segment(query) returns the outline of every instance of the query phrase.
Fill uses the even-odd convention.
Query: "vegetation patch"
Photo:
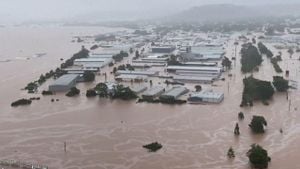
[[[277,58],[273,58],[272,57],[271,62],[274,68],[277,73],[282,73],[283,71],[279,65],[278,63],[279,59],[276,57]]]
[[[88,91],[87,89],[86,96],[87,97],[93,97],[97,96],[97,94],[95,90],[93,89],[89,89]]]
[[[118,85],[114,87],[113,92],[111,96],[112,99],[119,99],[126,100],[130,100],[138,98],[138,97],[129,87],[125,87],[122,85]]]
[[[143,148],[148,149],[149,152],[155,152],[162,148],[163,147],[160,143],[156,142],[151,143],[146,145],[143,145]]]
[[[253,105],[253,101],[256,100],[260,100],[265,101],[271,99],[275,91],[271,84],[272,83],[268,81],[264,81],[253,78],[253,76],[249,76],[248,78],[244,78],[243,81],[244,85],[244,89],[243,91],[241,107],[250,105],[251,106]]]
[[[257,144],[253,144],[252,146],[251,144],[251,148],[247,153],[247,155],[251,164],[253,168],[259,169],[263,169],[268,168],[268,164],[271,160],[271,159],[268,155],[268,154],[267,150],[266,150],[259,145]]]
[[[84,82],[91,82],[95,80],[95,74],[91,71],[85,71],[83,75]]]
[[[80,94],[80,90],[75,87],[72,87],[68,93],[67,92],[66,96],[71,97],[75,96]]]
[[[122,51],[120,51],[120,53],[113,56],[114,61],[116,62],[120,62],[125,58],[123,57],[127,57],[130,55],[126,52]]]
[[[20,99],[16,101],[11,104],[12,107],[15,107],[25,105],[30,105],[32,102],[32,100],[28,99]]]
[[[273,53],[261,42],[258,43],[258,48],[260,52],[260,53],[265,55],[269,58],[272,58],[273,57]]]
[[[251,127],[252,132],[257,133],[263,133],[265,132],[264,127],[267,126],[267,122],[263,116],[253,116],[251,123],[249,125],[250,129]]]
[[[53,95],[53,92],[51,91],[44,91],[46,90],[42,91],[42,95]]]
[[[278,92],[286,92],[289,88],[288,80],[286,80],[281,76],[274,76],[273,78],[273,82],[272,82],[274,86]]]
[[[242,44],[241,55],[241,59],[242,69],[241,67],[242,72],[247,73],[247,72],[251,72],[263,62],[262,57],[258,51],[258,49],[250,43],[248,43],[243,45]]]

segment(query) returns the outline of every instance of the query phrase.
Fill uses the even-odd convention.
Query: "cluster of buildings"
[[[92,50],[88,58],[74,59],[74,66],[64,70],[68,73],[57,79],[49,86],[49,90],[55,92],[66,91],[75,86],[85,71],[98,72],[103,68],[113,62],[113,56],[123,51],[128,52],[130,48],[139,49],[140,57],[135,57],[126,64],[130,64],[135,70],[119,70],[115,72],[114,80],[113,84],[118,83],[137,82],[141,83],[146,82],[153,81],[161,83],[167,80],[176,83],[211,84],[222,76],[223,70],[221,66],[221,61],[225,54],[224,46],[228,40],[228,36],[213,33],[209,34],[204,34],[192,32],[176,31],[171,31],[163,36],[156,34],[152,28],[130,32],[118,32],[112,35],[113,39],[107,39],[100,41],[96,41],[98,48]],[[143,99],[152,99],[156,98],[163,99],[177,99],[190,92],[187,88],[182,86],[177,86],[167,89],[161,86],[155,86],[148,88],[142,85],[139,85],[131,88],[135,93],[139,93]],[[206,91],[198,93],[192,93],[189,97],[189,102],[195,102],[199,101],[208,102],[213,102],[217,103],[223,101],[224,94],[211,91]],[[176,61],[170,62],[175,57]]]

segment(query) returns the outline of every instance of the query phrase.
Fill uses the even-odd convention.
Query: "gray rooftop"
[[[66,74],[62,76],[55,80],[52,85],[60,85],[65,86],[63,85],[68,85],[78,78],[79,75],[77,74]]]
[[[164,88],[160,86],[154,86],[152,87],[148,90],[143,93],[143,95],[152,96],[157,94],[165,90],[164,89]]]
[[[214,99],[218,99],[224,96],[224,93],[220,92],[215,92],[211,90],[204,90],[206,91],[196,92],[192,93],[191,96],[192,97],[207,98]]]
[[[175,98],[176,98],[188,92],[189,90],[185,87],[173,87],[173,88],[162,95],[163,96],[171,96]]]

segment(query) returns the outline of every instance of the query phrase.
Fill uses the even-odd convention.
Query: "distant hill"
[[[165,21],[184,22],[201,22],[230,21],[246,19],[251,19],[261,17],[281,16],[292,15],[300,15],[300,4],[292,5],[280,5],[258,6],[246,6],[227,4],[219,4],[217,5],[207,5],[196,7],[194,7],[182,12],[164,19]]]

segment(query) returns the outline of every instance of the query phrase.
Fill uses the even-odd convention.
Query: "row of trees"
[[[127,65],[124,64],[122,65],[117,66],[119,67],[114,67],[113,69],[113,73],[115,73],[119,70],[126,70],[133,71],[136,69],[130,64],[125,64]]]
[[[273,95],[275,91],[274,88],[279,92],[286,92],[289,88],[288,80],[284,79],[282,76],[274,76],[273,79],[272,83],[268,81],[264,81],[257,79],[256,80],[253,76],[249,76],[248,78],[243,78],[244,88],[242,98],[242,100],[241,107],[250,105],[251,106],[253,105],[253,101],[256,100],[268,101]]]
[[[269,58],[272,58],[274,56],[272,52],[261,42],[258,43],[258,48],[260,52],[260,53],[265,55]]]
[[[38,80],[37,80],[33,82],[28,83],[24,89],[29,91],[27,92],[29,93],[33,93],[37,90],[39,86],[46,82],[47,79],[53,78],[57,78],[63,75],[64,73],[65,75],[65,71],[64,71],[59,68],[58,67],[55,71],[51,70],[44,75],[45,74],[41,74]]]
[[[241,107],[251,105],[249,106],[253,106],[253,101],[256,100],[260,100],[265,101],[271,99],[271,98],[275,92],[271,84],[272,83],[268,81],[264,81],[257,79],[256,79],[252,76],[247,77],[249,78],[244,78],[243,80],[244,86],[244,90],[243,90]]]
[[[242,72],[247,73],[247,72],[251,72],[261,64],[263,60],[262,61],[262,57],[258,51],[258,49],[250,43],[249,43],[242,45],[241,54],[241,62],[242,66],[241,68]]]
[[[123,57],[127,57],[130,55],[126,52],[122,51],[120,51],[120,53],[113,56],[114,61],[116,62],[120,62],[125,58]]]
[[[89,50],[85,49],[85,48],[83,45],[82,48],[79,52],[75,54],[69,59],[68,59],[63,63],[62,63],[60,67],[61,67],[61,69],[67,68],[68,67],[73,66],[74,62],[75,59],[86,58],[89,56]]]
[[[89,97],[93,97],[98,95],[100,97],[109,97],[113,99],[117,99],[128,100],[136,99],[138,96],[128,87],[122,86],[124,85],[119,85],[119,84],[114,86],[113,89],[109,90],[108,86],[104,83],[99,83],[92,89],[87,90],[86,96]]]

